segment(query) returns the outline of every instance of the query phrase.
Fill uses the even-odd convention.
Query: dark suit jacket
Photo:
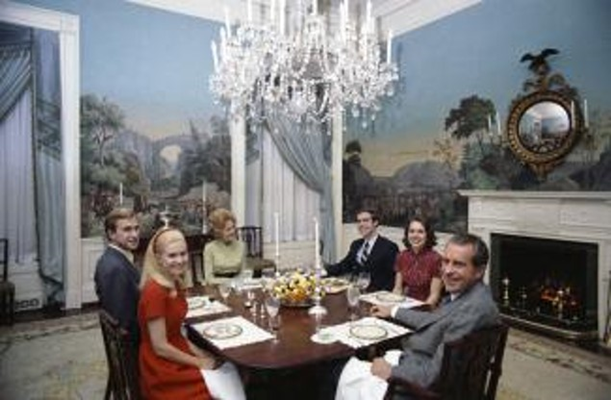
[[[392,290],[394,286],[395,273],[394,268],[396,259],[398,252],[398,246],[393,242],[382,236],[378,236],[372,249],[370,250],[368,258],[364,266],[361,266],[357,261],[357,256],[359,251],[363,245],[364,239],[358,239],[352,242],[348,254],[337,264],[327,266],[327,271],[330,276],[334,276],[348,274],[357,274],[361,272],[366,271],[371,274],[371,282],[367,291],[388,290]]]
[[[124,328],[129,332],[134,344],[137,344],[139,339],[139,330],[137,318],[137,310],[140,293],[139,287],[140,277],[140,271],[119,251],[111,247],[107,248],[98,261],[96,266],[95,277],[96,292],[100,301],[101,307],[105,310],[113,317],[118,320],[120,326]]]
[[[392,368],[392,376],[399,377],[426,387],[433,383],[440,371],[445,343],[455,341],[476,330],[499,323],[499,313],[488,286],[479,281],[455,300],[444,305],[432,312],[426,312],[404,309],[399,309],[395,317],[399,321],[413,328],[416,332],[403,342],[403,352],[398,365]]]

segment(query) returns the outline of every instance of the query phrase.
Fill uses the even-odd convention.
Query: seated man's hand
[[[384,380],[388,380],[391,375],[392,366],[386,361],[382,358],[375,358],[372,363],[371,369],[371,373],[376,376]]]
[[[392,308],[391,306],[378,305],[374,305],[371,309],[371,311],[372,315],[378,317],[383,318],[387,318],[391,316],[391,312]]]

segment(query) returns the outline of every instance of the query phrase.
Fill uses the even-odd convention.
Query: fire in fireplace
[[[545,331],[574,339],[596,338],[597,326],[597,276],[598,244],[536,238],[501,234],[491,234],[491,256],[490,283],[494,297],[505,317]]]

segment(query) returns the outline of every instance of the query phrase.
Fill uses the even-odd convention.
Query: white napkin
[[[409,297],[405,297],[403,301],[399,302],[387,301],[383,300],[384,296],[392,296],[392,293],[388,291],[378,291],[361,295],[359,298],[362,301],[368,302],[375,305],[381,305],[390,306],[397,305],[402,308],[412,308],[420,306],[426,303],[419,300]]]
[[[204,336],[206,340],[210,341],[215,346],[220,349],[231,348],[273,339],[273,335],[254,324],[241,316],[236,316],[212,321],[199,323],[191,326],[199,333],[202,334],[203,330],[211,326],[218,324],[231,324],[239,326],[243,331],[238,335],[230,338],[222,339],[212,339]]]
[[[220,301],[212,301],[206,300],[203,306],[189,309],[186,315],[186,318],[192,318],[196,317],[212,315],[227,312],[232,309]],[[202,296],[205,297],[207,300],[207,296]]]
[[[354,348],[365,347],[378,342],[392,338],[404,335],[412,331],[405,327],[380,319],[373,317],[366,317],[356,321],[352,321],[337,325],[321,329],[321,332],[327,333],[346,345]],[[378,326],[386,330],[387,335],[382,338],[369,340],[355,337],[351,334],[351,329],[358,326],[373,326]]]

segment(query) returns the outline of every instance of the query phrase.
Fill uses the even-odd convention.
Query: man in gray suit
[[[102,308],[118,321],[120,326],[127,330],[130,334],[131,342],[137,347],[139,339],[139,331],[137,317],[137,309],[139,298],[139,292],[140,271],[134,264],[134,257],[132,252],[137,249],[139,242],[139,225],[135,212],[125,209],[115,209],[109,213],[105,219],[105,232],[109,244],[97,263],[94,279],[97,293]]]
[[[498,323],[499,319],[498,310],[488,287],[482,281],[489,258],[488,246],[478,237],[470,234],[454,235],[447,243],[442,261],[442,279],[449,296],[442,301],[442,306],[431,312],[427,312],[384,306],[373,307],[373,314],[378,317],[392,317],[415,330],[403,343],[403,352],[388,351],[384,358],[375,358],[372,363],[351,359],[342,372],[337,388],[336,399],[382,399],[387,387],[387,380],[391,377],[399,377],[425,387],[433,383],[439,373],[445,344],[457,340],[474,331]]]

